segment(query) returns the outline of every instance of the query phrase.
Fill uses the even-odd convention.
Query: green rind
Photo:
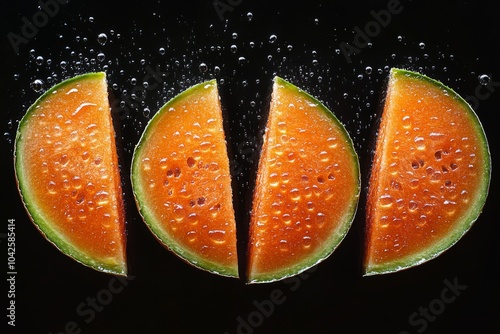
[[[416,254],[411,255],[396,261],[370,267],[365,269],[364,276],[391,273],[414,267],[437,257],[457,243],[470,229],[481,213],[488,195],[491,176],[491,156],[487,139],[481,123],[477,115],[469,104],[456,92],[439,81],[422,74],[409,70],[393,68],[390,73],[394,77],[415,79],[427,83],[431,86],[444,92],[454,99],[465,111],[476,130],[478,137],[483,144],[482,149],[484,153],[485,160],[483,160],[484,166],[482,182],[479,188],[478,195],[466,216],[462,220],[457,223],[457,228],[453,230],[450,235],[434,245]]]
[[[31,220],[45,238],[64,254],[78,262],[99,271],[119,275],[127,275],[127,269],[121,266],[108,266],[96,260],[90,255],[79,249],[65,240],[66,239],[51,227],[50,221],[39,209],[34,203],[36,202],[24,181],[25,172],[23,166],[22,152],[23,136],[23,130],[38,107],[50,96],[58,90],[70,85],[90,79],[102,79],[106,77],[105,72],[92,72],[84,74],[78,75],[63,81],[53,86],[38,98],[28,109],[25,115],[21,119],[16,134],[14,148],[14,164],[16,180],[21,198],[24,206]]]
[[[352,139],[342,123],[326,106],[313,96],[296,86],[285,80],[279,77],[275,77],[273,81],[307,100],[317,105],[317,110],[327,116],[336,127],[340,129],[343,136],[344,141],[347,145],[352,157],[352,168],[357,177],[357,185],[356,200],[354,200],[350,209],[347,213],[341,229],[331,236],[328,242],[325,242],[325,246],[312,256],[301,262],[293,266],[280,271],[275,272],[271,274],[256,274],[247,283],[268,283],[288,278],[299,274],[313,267],[328,258],[336,249],[344,239],[351,227],[357,211],[361,187],[361,180],[359,159],[353,143]]]
[[[146,126],[140,139],[134,150],[132,160],[131,175],[132,187],[135,200],[140,213],[144,221],[152,233],[159,242],[168,249],[173,252],[186,262],[198,268],[206,271],[224,276],[233,277],[238,277],[238,268],[234,268],[220,265],[203,259],[196,254],[185,249],[161,228],[161,224],[156,221],[153,213],[142,200],[145,187],[141,184],[140,179],[135,171],[140,169],[140,162],[141,148],[146,145],[149,137],[155,135],[155,125],[161,118],[163,114],[168,112],[170,108],[178,103],[182,103],[183,99],[187,96],[198,93],[203,90],[206,85],[216,85],[216,79],[212,79],[192,86],[174,97],[163,106],[159,110],[151,119]]]

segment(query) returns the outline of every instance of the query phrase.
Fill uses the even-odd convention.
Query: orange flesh
[[[106,80],[104,76],[94,77],[62,86],[42,102],[23,126],[23,144],[18,155],[22,160],[25,181],[35,208],[40,211],[42,219],[54,229],[58,235],[81,252],[104,264],[115,266],[125,266],[125,248],[124,215],[121,189],[114,134],[108,101]]]
[[[368,202],[368,238],[366,266],[369,267],[400,260],[429,248],[451,235],[458,222],[466,217],[478,195],[478,190],[484,176],[481,171],[482,162],[487,159],[483,150],[484,144],[478,136],[477,131],[465,106],[455,98],[428,82],[400,75],[391,77],[384,112],[382,118],[370,183]]]
[[[319,110],[317,102],[275,83],[268,122],[260,162],[251,218],[249,248],[249,281],[259,275],[270,275],[290,269],[290,273],[300,271],[300,267],[309,260],[314,260],[308,266],[321,259],[317,258],[328,245],[332,235],[338,233],[347,216],[353,212],[353,199],[357,198],[358,177],[357,170],[353,169],[353,154],[346,144],[345,134],[331,119],[330,111]]]
[[[156,225],[184,250],[192,254],[190,262],[206,261],[220,267],[232,268],[237,271],[236,235],[229,165],[222,121],[222,114],[217,89],[215,82],[190,93],[168,105],[170,110],[165,110],[160,119],[155,119],[154,130],[147,133],[139,155],[140,163],[137,172],[142,189],[142,207],[151,212]]]

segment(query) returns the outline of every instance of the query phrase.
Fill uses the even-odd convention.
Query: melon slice
[[[201,269],[225,276],[238,277],[235,219],[233,205],[229,161],[223,127],[222,115],[216,79],[193,86],[166,103],[149,122],[134,152],[132,166],[132,186],[138,208],[145,222],[154,235],[164,246],[189,263]]]
[[[285,80],[276,77],[274,81],[271,105],[261,153],[253,199],[249,236],[247,278],[249,283],[271,282],[295,275],[315,265],[329,256],[344,238],[352,223],[357,207],[360,190],[360,175],[358,158],[349,135],[341,123],[326,107],[313,97]]]
[[[436,257],[453,245],[467,232],[480,213],[487,197],[491,171],[490,153],[484,131],[476,115],[469,105],[455,92],[441,83],[415,72],[398,69],[391,69],[386,99],[380,126],[370,179],[367,203],[367,220],[366,253],[364,264],[365,275],[380,274],[394,272],[420,264]]]
[[[116,274],[126,275],[127,271],[125,250],[126,244],[124,210],[114,132],[108,99],[105,73],[100,72],[81,75],[62,82],[46,92],[31,106],[20,122],[16,137],[14,157],[16,177],[21,197],[31,219],[44,236],[61,251],[81,263],[100,271]]]

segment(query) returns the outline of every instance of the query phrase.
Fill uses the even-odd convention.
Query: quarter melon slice
[[[490,152],[484,131],[474,111],[456,92],[439,82],[419,73],[400,69],[391,69],[384,109],[381,120],[370,179],[367,203],[367,220],[366,253],[364,264],[365,275],[370,275],[394,272],[420,264],[436,257],[453,245],[468,231],[481,212],[488,193],[491,170]]]
[[[120,175],[115,142],[115,138],[107,92],[106,73],[99,72],[80,75],[62,82],[44,93],[29,109],[20,122],[15,140],[15,172],[20,193],[24,204],[31,219],[44,236],[61,251],[81,263],[100,271],[126,276],[127,271],[125,250],[126,246],[125,224]]]
[[[350,138],[346,130],[336,117],[319,101],[307,93],[283,79],[276,77],[274,81],[270,108],[257,175],[256,185],[254,190],[249,235],[247,279],[249,283],[271,282],[295,275],[315,265],[328,257],[345,237],[352,223],[357,208],[360,189],[360,175],[358,158]]]
[[[167,248],[192,265],[210,272],[232,277],[238,277],[235,216],[233,206],[229,161],[223,127],[223,121],[216,80],[211,80],[193,86],[175,97],[164,105],[151,119],[134,151],[131,176],[133,190],[138,208],[145,222],[156,238]]]

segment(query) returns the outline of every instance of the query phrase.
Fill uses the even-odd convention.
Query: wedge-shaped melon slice
[[[115,137],[108,99],[105,73],[89,73],[69,79],[53,87],[40,97],[29,109],[20,122],[16,137],[15,148],[15,172],[22,199],[31,219],[46,238],[65,254],[86,265],[103,272],[125,275],[127,271],[125,249],[125,222],[118,162],[115,143]]]
[[[238,277],[235,221],[233,205],[229,163],[223,127],[222,114],[216,81],[212,80],[193,86],[166,103],[149,122],[134,152],[132,167],[132,180],[133,190],[139,210],[145,222],[157,239],[165,246],[187,262],[204,270],[226,276]]]
[[[417,265],[436,257],[457,242],[469,229],[480,213],[487,197],[491,170],[490,154],[484,131],[476,115],[469,105],[455,92],[441,83],[415,72],[398,69],[391,69],[384,109],[378,135],[376,149],[371,173],[367,203],[367,226],[365,268],[365,275],[389,273]]]
[[[297,274],[313,266],[328,257],[345,237],[352,223],[357,207],[360,190],[360,175],[358,158],[348,133],[335,116],[322,104],[313,97],[283,79],[276,77],[274,81],[272,97],[253,199],[248,250],[248,282],[253,283],[274,281]]]

